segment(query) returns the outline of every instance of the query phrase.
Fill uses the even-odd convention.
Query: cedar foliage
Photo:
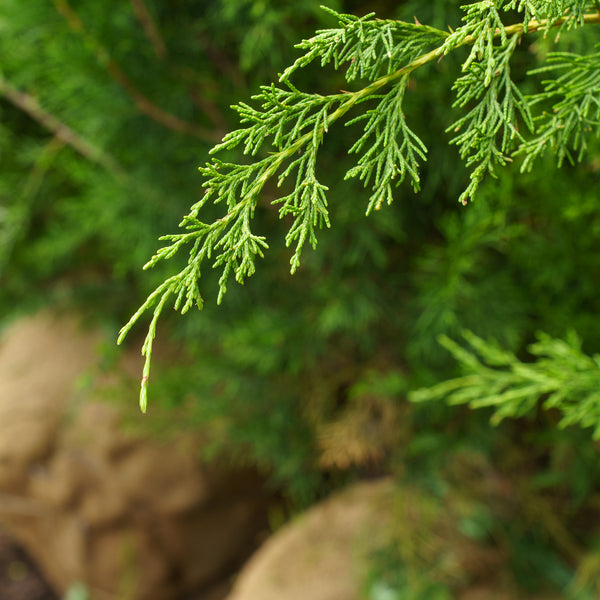
[[[186,351],[182,361],[152,376],[150,413],[161,413],[156,429],[201,428],[208,431],[207,455],[228,454],[264,469],[298,506],[355,477],[391,472],[416,482],[442,503],[453,494],[453,477],[478,508],[460,527],[503,549],[516,584],[527,590],[559,589],[569,598],[592,598],[598,589],[596,531],[599,476],[595,385],[600,341],[598,294],[600,216],[598,209],[598,8],[595,2],[486,0],[461,8],[452,0],[388,2],[328,2],[325,12],[314,2],[291,4],[242,0],[204,3],[130,0],[107,3],[55,0],[28,3],[6,0],[0,7],[0,99],[1,305],[8,316],[25,297],[30,304],[77,302],[114,325],[140,307],[155,311],[145,348],[148,360],[159,313],[173,302],[180,311],[205,306],[181,320],[163,311],[164,331]],[[192,203],[181,233],[170,233],[145,273],[138,269],[155,250],[155,238],[174,229]],[[491,480],[503,482],[515,502],[507,507],[484,486]],[[220,151],[196,173],[195,168],[216,143]],[[482,408],[474,412],[446,405],[441,399]],[[222,303],[203,302],[199,286]],[[230,277],[246,284],[227,286]]]
[[[291,175],[296,175],[291,191],[270,201],[279,208],[279,219],[292,218],[284,242],[295,247],[290,261],[292,275],[298,269],[305,242],[316,248],[318,229],[331,226],[327,197],[328,187],[317,178],[317,154],[330,127],[360,104],[359,115],[346,120],[346,126],[361,122],[363,132],[346,152],[359,155],[355,165],[346,171],[344,179],[359,178],[370,191],[366,215],[393,202],[393,189],[407,179],[416,193],[420,190],[420,164],[426,160],[427,147],[407,122],[404,103],[413,72],[466,46],[468,53],[452,86],[456,98],[451,106],[462,110],[446,129],[469,171],[469,183],[458,199],[463,205],[474,198],[485,175],[496,177],[496,169],[522,154],[521,172],[530,171],[536,159],[549,150],[556,155],[559,168],[565,159],[581,161],[595,132],[600,115],[599,88],[600,59],[597,53],[552,52],[517,85],[511,71],[516,49],[525,35],[546,35],[555,28],[557,41],[563,32],[600,21],[594,2],[539,3],[485,0],[464,6],[463,25],[449,32],[419,23],[375,19],[373,14],[361,17],[328,11],[339,20],[339,28],[323,30],[296,46],[305,52],[278,77],[282,88],[271,83],[251,98],[258,107],[243,102],[234,106],[244,127],[227,133],[211,154],[242,147],[243,154],[255,157],[268,140],[271,151],[247,162],[233,163],[214,158],[201,169],[205,193],[180,224],[186,232],[161,237],[170,244],[160,249],[144,268],[173,257],[182,247],[192,245],[186,268],[163,282],[148,298],[121,332],[121,341],[143,312],[156,305],[142,352],[146,356],[140,400],[142,411],[146,410],[149,369],[157,320],[172,295],[174,309],[186,313],[193,305],[201,308],[203,301],[198,284],[206,260],[221,272],[217,304],[221,303],[231,274],[239,284],[255,272],[255,262],[269,247],[266,237],[252,232],[253,216],[266,183],[275,177],[280,189]],[[357,91],[326,94],[301,92],[291,81],[292,75],[316,61],[344,72],[345,83],[364,82]],[[208,202],[225,205],[224,215],[209,224],[199,220],[199,213]],[[539,91],[524,95],[530,78],[541,73],[548,77],[539,83]],[[501,16],[515,10],[520,21],[506,26]]]

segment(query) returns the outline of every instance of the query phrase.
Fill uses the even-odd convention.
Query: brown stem
[[[225,76],[228,76],[235,86],[242,89],[247,88],[247,84],[244,75],[236,65],[218,48],[212,44],[208,37],[203,34],[198,34],[198,38],[210,60],[218,67]]]
[[[172,130],[183,134],[190,135],[206,140],[212,143],[220,140],[218,134],[211,129],[202,127],[184,120],[165,111],[155,104],[139,91],[114,61],[111,58],[106,65],[106,69],[128,94],[134,102],[137,108],[156,122]]]
[[[167,50],[166,46],[154,21],[143,0],[130,0],[136,16],[142,27],[146,36],[152,45],[155,52],[158,58],[162,59],[166,58]]]
[[[89,142],[54,116],[43,109],[34,97],[15,88],[0,75],[0,93],[15,106],[20,109],[41,125],[50,131],[58,140],[71,147],[84,157],[102,166],[115,175],[123,175],[124,172],[114,159],[108,155],[102,150]]]
[[[167,112],[154,103],[135,87],[133,83],[111,57],[108,51],[92,36],[87,32],[83,23],[66,0],[53,0],[54,5],[60,14],[64,16],[73,30],[83,35],[94,50],[99,61],[107,70],[112,77],[125,91],[135,104],[139,111],[148,116],[156,122],[170,129],[183,134],[194,136],[212,143],[221,140],[216,132],[189,122]]]
[[[146,36],[150,41],[157,56],[161,59],[166,59],[167,51],[166,45],[144,1],[145,0],[131,0],[135,14],[143,29]],[[222,113],[213,102],[212,102],[201,93],[196,85],[190,91],[190,96],[192,100],[212,122],[216,130],[215,139],[218,141],[227,130],[227,123]],[[180,73],[187,70],[179,69]]]
[[[210,119],[218,133],[219,140],[226,133],[228,126],[226,119],[215,103],[213,102],[205,96],[199,86],[195,85],[189,90],[190,96],[192,100]]]
[[[181,82],[186,85],[190,97],[192,101],[210,120],[220,139],[228,129],[228,124],[221,109],[211,98],[218,94],[220,84],[208,79],[191,68],[183,66],[184,67],[176,67],[176,73]]]

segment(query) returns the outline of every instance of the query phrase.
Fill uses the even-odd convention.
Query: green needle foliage
[[[470,351],[445,336],[441,338],[441,344],[450,351],[465,372],[464,376],[448,380],[430,388],[413,391],[409,398],[414,402],[419,402],[443,399],[450,404],[467,404],[474,409],[488,407],[493,407],[492,424],[498,424],[503,418],[532,416],[540,405],[545,409],[558,411],[560,418],[557,425],[562,428],[572,425],[594,428],[593,438],[600,439],[600,355],[588,356],[581,350],[581,342],[573,331],[566,340],[556,339],[541,333],[538,341],[527,348],[535,361],[523,362],[512,353],[501,349],[497,344],[487,342],[470,332],[464,332],[464,337],[470,347]]]
[[[552,110],[543,112],[537,119],[536,135],[523,143],[518,153],[524,155],[523,170],[531,168],[534,160],[550,149],[556,154],[559,167],[566,158],[572,164],[582,159],[588,147],[590,137],[597,136],[597,128],[600,121],[600,54],[596,53],[583,57],[572,53],[551,53],[548,58],[548,65],[533,72],[555,74],[557,78],[544,81],[545,90],[530,99],[530,103],[550,105]]]
[[[290,261],[292,274],[298,269],[305,242],[316,248],[318,229],[332,225],[325,186],[317,172],[319,151],[333,123],[362,127],[363,133],[346,151],[357,158],[346,171],[345,179],[358,178],[368,190],[367,214],[393,202],[396,188],[406,179],[417,193],[421,183],[419,171],[429,152],[420,135],[408,125],[405,105],[416,71],[468,49],[454,83],[456,119],[446,130],[455,134],[451,140],[470,173],[468,184],[458,199],[463,205],[475,198],[482,181],[519,155],[525,155],[521,168],[524,172],[548,149],[557,155],[557,163],[583,157],[590,135],[598,132],[598,93],[599,61],[597,55],[549,54],[545,65],[515,78],[511,67],[515,52],[526,36],[555,36],[556,43],[569,30],[600,22],[597,2],[577,0],[546,1],[484,0],[463,6],[463,24],[455,30],[447,31],[418,23],[376,19],[374,13],[361,17],[329,11],[339,21],[339,27],[320,31],[297,46],[305,53],[281,74],[278,85],[263,86],[251,102],[234,105],[242,127],[227,134],[211,153],[242,151],[250,160],[230,163],[215,157],[202,168],[204,195],[180,224],[184,232],[161,237],[166,243],[146,265],[145,269],[173,256],[184,246],[190,247],[187,267],[159,285],[121,331],[120,342],[143,313],[155,307],[143,351],[146,358],[140,403],[145,410],[147,378],[157,320],[169,300],[183,313],[204,303],[198,285],[206,261],[220,271],[218,303],[222,301],[231,275],[240,284],[255,272],[255,262],[269,248],[267,238],[252,231],[254,213],[266,187],[273,179],[280,188],[293,181],[293,189],[272,201],[279,209],[279,217],[291,222],[285,240],[294,250]],[[315,61],[343,72],[346,83],[359,88],[325,95],[300,91],[290,80]],[[200,212],[209,203],[223,206],[222,216],[209,224],[201,220]],[[556,76],[539,86],[537,75]],[[435,76],[431,69],[426,71],[430,78]]]

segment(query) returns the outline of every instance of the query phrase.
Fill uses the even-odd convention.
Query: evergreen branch
[[[253,234],[249,226],[265,183],[277,176],[280,187],[293,172],[297,178],[292,192],[278,199],[280,219],[290,215],[293,220],[285,242],[296,247],[290,261],[292,274],[298,267],[304,242],[317,245],[316,228],[330,225],[325,187],[316,175],[317,154],[326,131],[355,107],[369,101],[373,106],[345,124],[364,122],[363,134],[349,150],[358,156],[356,165],[348,170],[346,177],[357,177],[373,188],[366,213],[392,201],[392,187],[408,177],[414,189],[419,190],[419,160],[425,160],[427,149],[416,133],[407,126],[402,104],[412,72],[462,47],[471,48],[462,68],[464,75],[455,82],[456,108],[471,108],[450,127],[458,134],[452,139],[472,173],[468,187],[459,199],[464,203],[474,195],[483,177],[510,160],[510,152],[526,141],[519,131],[520,121],[531,131],[535,130],[530,101],[520,91],[510,77],[510,60],[522,34],[600,22],[600,13],[583,13],[586,4],[576,0],[565,0],[560,15],[536,0],[513,1],[483,0],[465,7],[464,25],[449,33],[427,26],[333,13],[340,21],[339,29],[323,30],[298,46],[307,51],[279,77],[284,88],[263,85],[251,104],[241,103],[235,107],[243,127],[227,134],[211,152],[241,148],[245,155],[257,156],[269,140],[272,152],[248,164],[226,163],[214,158],[200,169],[204,179],[205,195],[182,222],[188,232],[161,238],[171,243],[158,251],[146,267],[174,255],[184,244],[193,243],[187,267],[172,279],[169,290],[177,295],[176,309],[185,297],[184,309],[203,303],[196,284],[203,261],[214,256],[213,268],[221,268],[217,303],[221,302],[231,273],[240,284],[255,271],[254,261],[268,246],[265,238]],[[290,81],[291,75],[315,61],[344,70],[347,81],[362,78],[370,82],[357,91],[323,95],[300,92]],[[200,208],[210,201],[225,204],[226,214],[211,225],[197,220]],[[500,18],[500,9],[524,11],[524,21],[505,27]],[[122,331],[122,337],[142,313],[138,311]]]
[[[509,37],[526,33],[546,32],[555,27],[568,26],[566,27],[581,26],[600,23],[600,14],[596,12],[591,13],[582,13],[576,18],[572,16],[563,16],[554,19],[550,18],[532,19],[525,26],[525,23],[518,23],[503,27],[504,34]],[[496,35],[500,34],[499,30]]]
[[[574,425],[594,428],[593,437],[600,440],[600,354],[590,357],[583,353],[579,339],[573,332],[563,341],[541,334],[537,342],[529,346],[528,350],[536,360],[529,363],[519,361],[512,353],[501,350],[497,345],[483,340],[470,332],[464,332],[464,337],[470,349],[463,347],[446,337],[440,338],[440,342],[453,356],[465,371],[465,375],[428,388],[414,391],[409,394],[409,399],[414,402],[444,400],[451,405],[466,404],[473,408],[493,407],[492,423],[497,424],[505,418],[515,418],[531,414],[541,405],[545,410],[554,409],[561,415],[559,427]]]
[[[367,210],[367,216],[373,209],[379,210],[384,202],[391,204],[393,200],[392,189],[392,182],[401,183],[408,173],[415,193],[420,189],[420,183],[418,159],[426,160],[426,147],[417,135],[407,126],[402,107],[402,103],[408,82],[408,75],[405,75],[379,103],[377,107],[354,120],[368,119],[363,136],[350,148],[349,153],[359,153],[372,138],[372,144],[359,160],[357,166],[347,172],[346,179],[356,176],[363,180],[365,187],[373,177],[373,192]]]
[[[375,80],[413,62],[431,45],[446,38],[448,34],[438,29],[417,23],[413,24],[395,20],[387,20],[373,19],[373,13],[361,17],[345,14],[339,14],[329,8],[322,8],[340,20],[341,27],[337,29],[319,30],[314,37],[300,42],[296,48],[309,50],[281,74],[280,81],[287,81],[294,72],[318,59],[322,67],[332,62],[336,71],[343,65],[347,65],[345,77],[348,82],[358,79]]]
[[[140,409],[144,414],[147,409],[147,390],[150,373],[150,368],[153,343],[156,333],[156,327],[158,319],[171,293],[171,289],[167,288],[162,295],[153,313],[153,316],[142,349],[142,354],[145,358],[141,383],[140,388]]]
[[[471,48],[469,55],[462,67],[462,71],[466,71],[474,64],[483,65],[485,75],[483,81],[485,87],[489,86],[494,73],[496,62],[494,54],[495,41],[498,36],[500,38],[501,46],[505,46],[507,42],[507,32],[499,16],[497,4],[490,0],[484,0],[462,7],[467,10],[463,19],[467,23],[449,35],[444,44],[446,52],[453,50],[464,43],[467,39],[472,40],[469,44]]]
[[[562,53],[553,53],[548,58],[549,66],[531,73],[565,71],[558,79],[544,81],[545,91],[528,98],[531,105],[549,101],[554,101],[550,112],[544,112],[537,120],[540,124],[537,128],[537,135],[522,143],[516,154],[524,155],[521,171],[530,171],[535,160],[549,149],[557,156],[558,167],[561,166],[565,158],[572,164],[582,160],[588,145],[588,138],[593,131],[597,137],[600,131],[600,53],[584,56]],[[575,158],[571,152],[571,148],[577,153]]]
[[[120,331],[117,343],[121,344],[130,329],[140,316],[155,305],[151,322],[142,347],[142,354],[145,358],[140,389],[140,395],[139,402],[142,412],[146,412],[147,406],[147,392],[154,338],[156,334],[156,325],[164,307],[172,293],[177,295],[176,306],[180,303],[183,292],[191,285],[195,285],[195,277],[191,282],[189,277],[184,276],[191,270],[189,268],[163,282],[146,300]],[[181,313],[185,313],[188,307],[184,306]]]
[[[488,81],[488,67],[478,62],[472,63],[467,67],[467,73],[455,82],[454,88],[457,92],[457,99],[452,106],[461,108],[471,102],[477,101],[476,105],[446,130],[458,133],[450,142],[459,146],[460,155],[467,167],[476,165],[470,176],[470,183],[459,199],[465,206],[469,199],[473,198],[481,181],[486,174],[495,175],[495,165],[504,165],[510,160],[508,154],[516,141],[523,141],[523,137],[518,130],[517,115],[519,115],[530,131],[534,130],[533,119],[530,108],[524,97],[510,77],[510,59],[520,39],[520,35],[513,35],[502,47],[494,48],[488,60],[494,68],[493,78]]]
[[[330,223],[325,192],[329,189],[318,182],[315,172],[316,166],[316,145],[307,151],[301,158],[293,162],[279,178],[279,185],[293,169],[297,170],[296,184],[292,193],[274,201],[273,204],[283,204],[279,210],[280,219],[289,214],[295,218],[289,230],[285,240],[288,247],[297,240],[295,251],[290,261],[291,265],[291,272],[294,273],[300,264],[300,254],[307,237],[314,250],[317,243],[315,227],[330,227]]]
[[[568,29],[575,26],[582,26],[585,21],[585,10],[594,4],[583,0],[509,0],[505,2],[503,7],[505,11],[516,10],[523,13],[523,23],[525,27],[524,32],[527,33],[531,31],[529,24],[533,22],[544,23],[543,28],[546,32],[555,27],[559,26],[559,32],[564,28]]]
[[[292,107],[293,120],[284,118],[286,91],[271,86],[262,88],[262,93],[254,99],[263,99],[267,112],[265,123],[257,121],[263,136],[272,135],[280,150],[255,163],[248,165],[238,165],[214,159],[200,169],[205,179],[205,195],[182,222],[182,226],[195,231],[177,236],[164,236],[160,239],[172,241],[171,245],[161,248],[144,268],[152,267],[159,260],[172,257],[183,244],[195,240],[188,266],[193,266],[195,274],[200,278],[200,264],[204,258],[210,258],[214,249],[223,248],[212,267],[223,266],[219,287],[218,303],[223,299],[228,278],[233,270],[239,283],[254,272],[254,256],[263,256],[259,248],[268,248],[266,240],[248,235],[248,226],[240,223],[240,219],[247,221],[253,215],[259,195],[267,181],[273,178],[285,162],[300,154],[279,176],[279,186],[295,168],[298,174],[296,184],[300,182],[303,174],[308,176],[300,192],[285,196],[273,203],[281,203],[280,216],[294,214],[295,221],[286,239],[288,245],[297,240],[296,251],[291,259],[292,272],[298,268],[300,251],[307,238],[314,247],[316,240],[314,226],[330,225],[324,195],[325,187],[318,183],[314,171],[316,164],[316,152],[329,125],[340,118],[357,103],[375,94],[380,88],[439,56],[431,52],[407,67],[400,73],[393,73],[383,77],[355,93],[344,93],[328,97],[304,95],[307,106]],[[245,152],[252,154],[258,151],[263,141],[249,127],[229,133],[211,153],[226,148],[230,149],[244,143]],[[228,211],[226,215],[211,225],[197,221],[198,211],[212,198],[215,204],[225,200]],[[240,244],[246,258],[239,262],[240,255],[234,252],[236,233],[244,230],[250,245]],[[257,113],[246,104],[235,107],[245,120],[250,121],[257,118]],[[292,122],[295,135],[307,128],[306,132],[295,139],[281,129],[278,115],[282,116],[283,124]],[[224,234],[224,227],[230,228],[222,244],[217,243],[218,237]],[[122,328],[124,332],[128,331],[138,317]],[[239,261],[230,263],[225,258],[236,256]],[[338,107],[329,114],[327,110],[337,103]],[[199,295],[195,299],[200,307],[203,301]],[[277,106],[282,113],[273,112]],[[310,109],[318,109],[310,115]]]

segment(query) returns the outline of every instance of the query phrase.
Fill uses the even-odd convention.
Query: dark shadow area
[[[58,600],[58,596],[54,593],[37,569],[30,557],[11,538],[8,533],[0,529],[0,595],[3,600]]]

